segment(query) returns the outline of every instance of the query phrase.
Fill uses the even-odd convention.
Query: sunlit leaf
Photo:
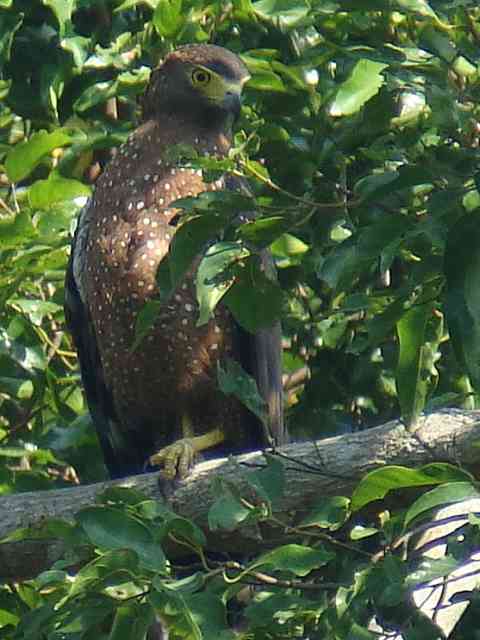
[[[295,544],[290,544],[278,548],[268,553],[261,556],[254,563],[254,567],[267,566],[277,570],[288,571],[298,576],[306,576],[313,570],[329,563],[335,556],[334,554],[321,548],[312,548]]]
[[[61,177],[57,175],[51,174],[48,180],[37,180],[30,188],[28,194],[31,207],[45,209],[59,202],[67,200],[72,200],[78,197],[88,197],[91,192],[91,188],[79,181]]]
[[[26,177],[38,164],[46,155],[55,149],[69,144],[73,141],[70,133],[65,129],[57,129],[52,132],[40,131],[32,135],[28,140],[17,145],[8,153],[5,163],[5,167],[9,178],[12,182],[16,182]]]
[[[351,501],[351,508],[355,511],[361,508],[370,502],[383,499],[389,491],[414,486],[426,486],[436,484],[442,484],[446,482],[457,482],[469,479],[469,474],[455,466],[445,463],[433,463],[416,470],[403,467],[391,465],[369,472],[362,480],[354,490]]]
[[[225,274],[226,270],[237,263],[241,263],[251,252],[239,242],[219,242],[210,246],[199,265],[197,272],[197,281],[196,294],[199,307],[199,317],[196,326],[201,326],[210,320],[217,305],[227,292],[234,282],[232,275]]]
[[[405,526],[407,526],[416,518],[431,510],[445,505],[459,502],[473,498],[479,498],[479,493],[478,488],[470,482],[451,482],[435,488],[418,498],[408,510],[405,516]]]
[[[432,304],[415,305],[407,311],[397,324],[397,330],[399,338],[399,358],[396,373],[396,381],[399,400],[402,412],[402,416],[408,426],[412,425],[423,410],[425,404],[428,387],[428,380],[424,365],[425,333],[427,322],[432,312]]]
[[[348,79],[341,84],[333,101],[330,106],[330,115],[335,116],[339,116],[352,115],[361,109],[367,101],[377,94],[380,88],[384,84],[385,79],[381,72],[385,69],[388,65],[370,60],[364,59],[357,62]]]

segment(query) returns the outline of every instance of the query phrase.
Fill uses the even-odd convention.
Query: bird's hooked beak
[[[236,84],[227,85],[222,102],[222,107],[227,111],[233,115],[234,122],[236,122],[240,115],[242,103],[242,97],[241,97],[243,86],[249,79],[251,77],[247,74],[240,83]]]

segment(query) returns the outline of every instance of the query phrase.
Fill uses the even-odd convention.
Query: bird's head
[[[226,49],[213,45],[186,45],[168,55],[162,64],[153,73],[143,101],[144,120],[167,113],[194,120],[205,126],[230,126],[239,116],[241,104],[241,94],[243,86],[250,76],[247,69],[238,56]]]

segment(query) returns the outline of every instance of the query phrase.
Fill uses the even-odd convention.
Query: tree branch
[[[285,464],[286,478],[286,492],[274,516],[290,524],[295,523],[322,496],[349,495],[361,477],[372,469],[391,464],[414,467],[434,461],[444,460],[465,465],[474,465],[479,462],[480,455],[474,444],[479,438],[480,412],[451,409],[431,414],[419,420],[415,432],[409,432],[398,420],[372,429],[312,442],[294,443],[281,448],[279,455]],[[107,482],[52,491],[17,494],[0,498],[0,540],[19,528],[40,526],[43,520],[50,517],[71,519],[78,510],[94,503],[97,496],[112,486],[123,486],[135,488],[153,499],[162,499],[157,473],[151,473]],[[190,475],[167,500],[171,508],[180,515],[193,519],[201,526],[205,526],[208,512],[215,498],[212,489],[212,480],[219,477],[237,486],[242,495],[251,496],[252,490],[244,478],[249,467],[265,464],[262,452],[254,452],[233,458],[212,460],[198,464]],[[32,540],[0,543],[0,578],[7,580],[27,578],[48,567],[61,554],[62,546],[57,540]],[[233,535],[223,532],[207,533],[209,545],[216,550],[237,551],[259,550],[266,539],[272,541],[284,532],[259,530],[250,526],[235,531]]]

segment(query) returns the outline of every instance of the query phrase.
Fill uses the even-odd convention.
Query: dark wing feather
[[[264,435],[264,446],[280,446],[288,442],[288,434],[284,422],[283,399],[282,364],[282,337],[281,326],[278,321],[273,326],[260,330],[254,334],[249,333],[237,325],[240,341],[243,346],[241,357],[242,364],[255,379],[261,396],[267,404],[269,433]],[[229,175],[226,178],[226,187],[251,197],[252,194],[246,181],[237,177]],[[276,280],[276,272],[273,260],[269,250],[264,250],[261,255],[263,267],[267,276]],[[239,221],[250,220],[257,218],[255,212],[250,211],[239,215]]]
[[[271,327],[258,331],[253,337],[253,352],[254,356],[253,371],[259,390],[260,394],[264,399],[268,407],[269,434],[272,446],[280,446],[287,442],[287,435],[284,423],[283,408],[283,398],[281,352],[281,331],[280,322]]]
[[[115,427],[118,423],[111,394],[105,382],[96,338],[92,321],[87,307],[82,299],[82,275],[85,269],[84,261],[89,230],[90,218],[90,201],[80,213],[71,247],[71,252],[67,268],[65,283],[65,316],[67,326],[72,335],[78,355],[83,386],[92,420],[96,428],[102,449],[105,463],[112,478],[126,476],[129,472],[134,473],[140,471],[142,462],[131,457],[135,450],[130,449],[130,454],[125,453],[129,450],[123,446],[117,447],[115,441],[115,435],[119,430]]]

